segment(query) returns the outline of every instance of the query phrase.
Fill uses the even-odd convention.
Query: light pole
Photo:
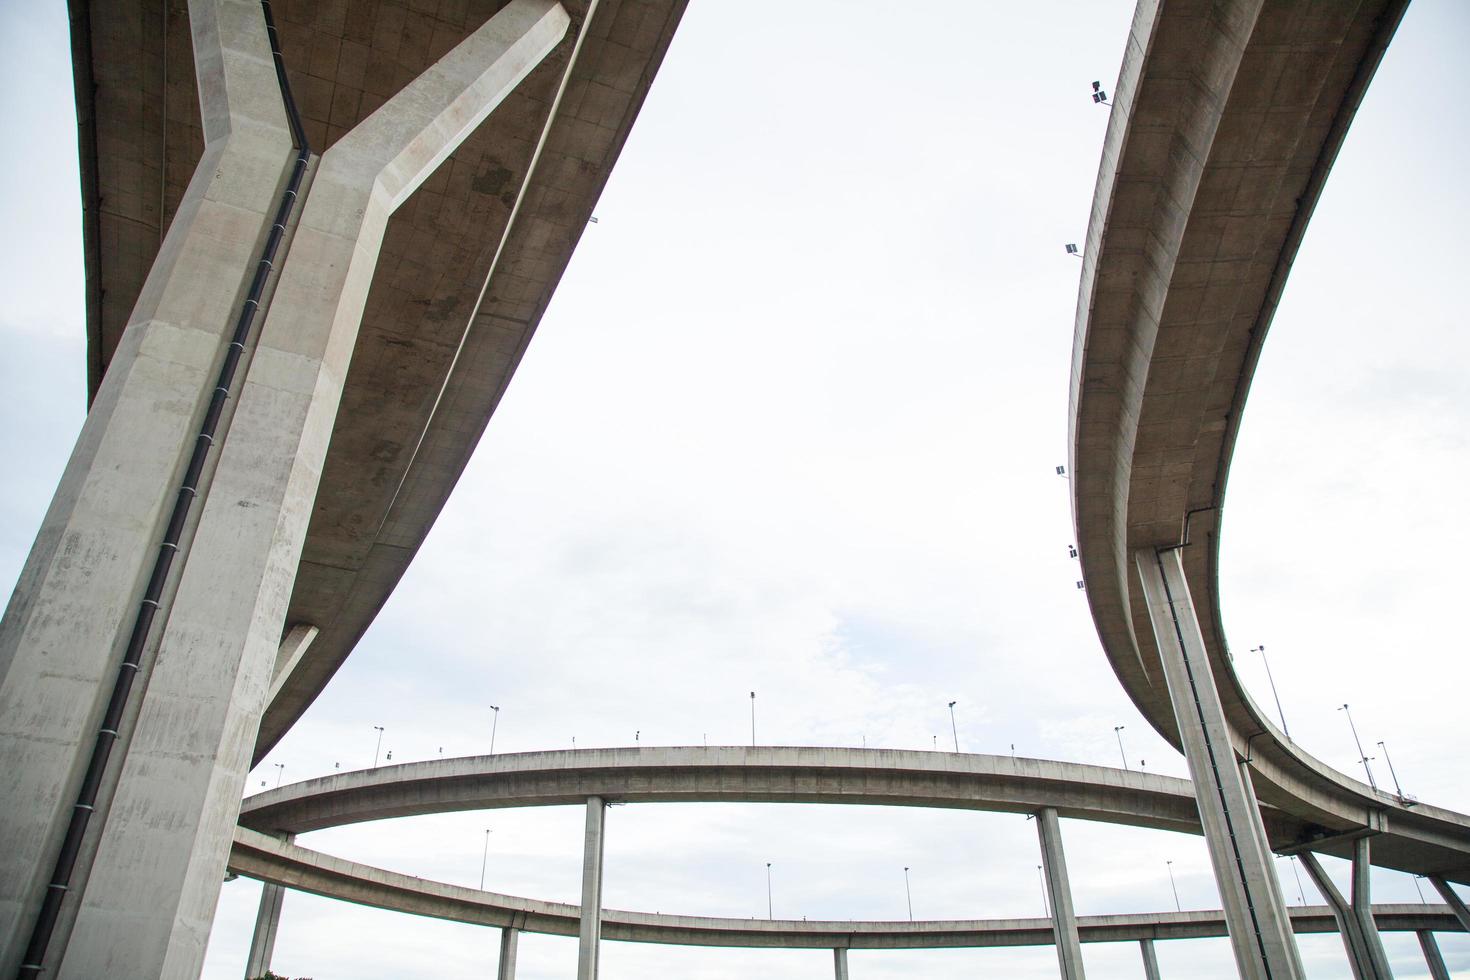
[[[768,894],[768,920],[773,920],[773,909],[771,879],[771,870],[772,866],[771,862],[766,862]]]
[[[491,831],[488,827],[485,831],[484,848],[482,856],[482,865],[480,879],[480,890],[484,891],[484,886],[486,867],[488,856],[488,844]]]
[[[1171,887],[1176,903],[1176,911],[1182,911],[1182,907],[1180,902],[1174,877],[1172,871],[1172,860],[1166,860],[1166,864],[1171,882]]]
[[[1115,735],[1117,739],[1123,764],[1125,770],[1129,769],[1126,755],[1121,738],[1121,731],[1126,727],[1125,725],[1114,726]]]
[[[498,727],[498,714],[501,707],[494,705],[489,705],[493,713],[492,728],[492,734],[490,746],[490,754],[494,754],[495,739]]]
[[[1042,892],[1044,913],[1047,917],[1051,917],[1051,910],[1047,890],[1045,877],[1042,865],[1036,865]]]
[[[1264,644],[1250,650],[1261,654],[1275,702],[1278,709],[1278,715],[1282,724],[1283,733],[1289,738],[1289,730],[1285,721],[1284,715],[1272,674],[1269,667],[1269,662],[1266,656]]]
[[[375,769],[378,764],[381,747],[381,743],[384,731],[384,727],[375,725],[374,727],[378,733],[373,766]]]
[[[1405,798],[1398,780],[1384,741],[1377,742],[1383,752],[1391,774],[1395,786],[1396,792],[1401,801]]]
[[[904,870],[906,897],[908,912],[908,917],[909,921],[913,921],[913,917],[910,882],[909,876],[910,868],[905,865]]]
[[[956,701],[951,701],[947,703],[951,717],[952,731],[954,739],[955,752],[958,753],[959,749],[957,734],[957,727],[955,721],[955,710]]]
[[[756,744],[756,707],[755,703],[756,699],[756,693],[751,690],[750,695],[751,727],[751,744],[753,748]]]
[[[1344,703],[1338,710],[1344,711],[1348,721],[1358,750],[1360,754],[1360,761],[1364,766],[1371,788],[1376,792],[1378,788],[1369,765],[1369,758],[1363,750],[1354,724],[1352,720],[1348,704]]]
[[[277,788],[281,785],[281,780],[283,775],[283,771],[285,767],[282,763],[273,764],[278,770]]]
[[[1295,855],[1290,856],[1291,865],[1298,888],[1299,896],[1299,901],[1302,906],[1305,906],[1304,892],[1301,883]]]

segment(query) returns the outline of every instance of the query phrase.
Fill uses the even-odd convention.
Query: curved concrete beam
[[[362,905],[460,922],[569,937],[578,935],[579,906],[498,894],[422,879],[330,856],[244,828],[238,829],[230,869],[248,877]],[[1050,918],[929,921],[824,921],[741,919],[671,915],[603,909],[602,938],[638,942],[731,947],[882,949],[1051,945],[1054,937]],[[1220,937],[1226,935],[1223,913],[1215,910],[1079,917],[1077,921],[1081,942]],[[1378,905],[1373,910],[1380,931],[1457,931],[1460,925],[1446,905]],[[1302,934],[1337,930],[1331,910],[1323,905],[1291,909],[1293,929]]]
[[[241,826],[270,833],[299,833],[364,821],[460,810],[579,804],[592,795],[619,802],[793,802],[908,806],[1029,813],[1051,806],[1060,816],[1199,834],[1200,826],[1190,783],[1174,777],[1061,762],[1000,756],[875,749],[784,747],[660,747],[569,750],[433,760],[330,775],[280,787],[245,799],[240,815]],[[1300,823],[1268,813],[1267,822],[1284,841],[1304,830]]]
[[[1318,825],[1322,835],[1365,828],[1388,831],[1375,842],[1375,861],[1421,874],[1434,867],[1459,881],[1470,880],[1470,817],[1422,804],[1411,809],[1331,768],[1291,745],[1254,704],[1233,672],[1218,611],[1218,522],[1235,436],[1260,348],[1308,221],[1354,113],[1407,4],[1399,0],[1325,6],[1311,16],[1294,0],[1238,0],[1204,7],[1142,1],[1135,16],[1104,148],[1082,270],[1071,379],[1070,458],[1079,553],[1094,620],[1115,672],[1144,716],[1177,747],[1178,735],[1140,584],[1130,558],[1134,551],[1182,543],[1185,570],[1238,754],[1252,759],[1252,779],[1262,801]]]

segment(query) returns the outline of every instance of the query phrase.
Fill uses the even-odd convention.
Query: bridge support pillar
[[[1432,931],[1428,930],[1418,930],[1416,934],[1422,949],[1431,980],[1452,980]]]
[[[518,949],[518,941],[520,930],[513,927],[503,927],[501,931],[499,957],[497,971],[497,980],[515,980]]]
[[[1146,980],[1162,980],[1153,940],[1149,939],[1144,939],[1139,942],[1145,973]]]
[[[1041,847],[1048,899],[1062,980],[1082,980],[1085,976],[1080,944],[1080,938],[1075,916],[1057,812],[1054,808],[1045,807],[1036,812],[1036,820]]]
[[[1359,912],[1360,900],[1367,901],[1366,888],[1360,888],[1358,880],[1358,860],[1354,859],[1353,880],[1353,896],[1351,902],[1343,896],[1313,853],[1305,851],[1298,855],[1318,890],[1331,908],[1339,929],[1355,980],[1388,980],[1391,976],[1375,926],[1370,936],[1365,932]],[[1371,923],[1371,906],[1368,906],[1368,918]]]
[[[570,19],[556,0],[514,0],[324,152],[295,220],[296,155],[259,0],[190,0],[190,21],[206,148],[105,377],[0,628],[0,765],[7,796],[0,823],[0,975],[85,980],[104,976],[197,977],[201,968],[260,717],[280,649],[287,606],[366,298],[389,217],[563,38]]]
[[[1463,900],[1442,877],[1430,876],[1429,880],[1449,906],[1465,931],[1470,932],[1470,911]]]
[[[1258,805],[1237,763],[1218,691],[1186,581],[1179,548],[1159,550],[1143,549],[1134,555],[1164,669],[1165,679],[1184,750],[1239,972],[1247,980],[1300,980],[1304,975],[1291,926],[1269,859]]]
[[[848,955],[848,950],[845,948],[834,948],[834,962],[835,980],[849,980]]]
[[[599,966],[604,845],[605,801],[600,797],[594,796],[587,799],[584,850],[577,980],[597,980]]]
[[[254,980],[265,975],[270,970],[272,954],[281,917],[285,887],[267,882],[263,887],[257,918],[245,970],[245,980]]]

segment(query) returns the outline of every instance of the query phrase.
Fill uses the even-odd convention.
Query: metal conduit
[[[260,0],[282,98],[297,155],[223,361],[142,600],[139,607],[77,798],[63,842],[16,980],[38,977],[45,972],[45,959],[78,858],[129,699],[191,507],[198,494],[200,479],[257,314],[264,288],[271,273],[309,161],[310,148],[289,84],[269,0]]]

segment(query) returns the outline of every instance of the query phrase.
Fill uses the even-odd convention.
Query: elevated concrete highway
[[[562,42],[394,214],[385,233],[289,604],[287,631],[299,628],[274,685],[254,752],[257,761],[282,737],[344,662],[406,570],[462,472],[543,314],[626,139],[681,17],[687,0],[566,0],[571,26]],[[178,0],[70,0],[83,186],[90,394],[95,395],[204,148],[188,12]],[[509,2],[496,0],[420,5],[276,0],[276,19],[286,66],[314,152],[323,152]]]
[[[434,760],[333,775],[271,790],[246,800],[230,859],[230,870],[266,882],[251,962],[266,967],[282,910],[279,888],[296,889],[369,906],[503,929],[501,976],[513,976],[515,937],[520,931],[642,942],[731,947],[832,948],[840,977],[844,977],[846,950],[1055,945],[1066,976],[1069,963],[1080,976],[1080,942],[1139,941],[1146,965],[1154,962],[1153,941],[1227,936],[1223,910],[1075,917],[1056,823],[1059,816],[1200,834],[1202,828],[1189,782],[1157,775],[1032,759],[913,751],[776,747],[596,749]],[[550,902],[433,882],[321,853],[294,843],[299,833],[374,820],[463,810],[587,804],[589,812],[589,854],[602,852],[602,808],[608,803],[675,802],[817,803],[910,806],[1035,814],[1048,874],[1051,917],[939,921],[831,921],[739,919],[636,912]],[[1370,910],[1377,929],[1416,931],[1432,964],[1440,958],[1432,932],[1461,930],[1463,909],[1425,905],[1379,906]],[[1341,932],[1344,908],[1292,908],[1288,917],[1293,932]],[[1289,840],[1301,832],[1302,824],[1268,810],[1272,839]],[[600,894],[601,857],[584,864],[584,894]],[[595,976],[596,949],[583,945],[578,976]]]
[[[271,834],[295,834],[366,821],[452,811],[578,804],[593,796],[617,802],[768,802],[908,806],[1030,814],[1049,806],[1062,817],[1195,834],[1202,833],[1194,792],[1187,779],[1071,763],[1001,756],[876,749],[736,746],[732,747],[621,748],[522,753],[427,761],[335,774],[274,789],[245,799],[240,814],[241,827]],[[1265,808],[1264,816],[1273,848],[1286,849],[1307,839],[1313,825],[1287,813]],[[1322,852],[1351,858],[1351,842],[1322,846]],[[1399,852],[1390,847],[1375,852],[1375,863],[1382,863]]]
[[[422,879],[329,855],[242,827],[237,833],[229,865],[235,873],[285,887],[376,908],[467,923],[562,936],[577,936],[581,914],[580,906],[507,895]],[[1050,918],[914,921],[775,920],[707,917],[603,909],[603,938],[623,941],[725,947],[903,949],[1051,945],[1055,939]],[[1219,910],[1079,916],[1077,922],[1081,942],[1212,938],[1226,935],[1225,919]],[[1388,904],[1373,907],[1379,930],[1457,932],[1461,928],[1447,905]],[[1324,905],[1292,908],[1292,923],[1297,933],[1326,933],[1338,930],[1331,910]]]
[[[1106,139],[1083,262],[1071,375],[1070,467],[1080,559],[1094,621],[1116,674],[1144,716],[1175,746],[1183,745],[1135,556],[1177,547],[1235,754],[1245,761],[1260,801],[1313,825],[1312,835],[1372,834],[1373,863],[1470,882],[1470,817],[1425,804],[1411,805],[1339,773],[1297,748],[1255,705],[1234,673],[1220,613],[1218,578],[1220,522],[1231,456],[1255,365],[1302,237],[1347,129],[1407,4],[1393,0],[1321,5],[1285,0],[1238,2],[1209,5],[1140,3],[1131,32]]]

